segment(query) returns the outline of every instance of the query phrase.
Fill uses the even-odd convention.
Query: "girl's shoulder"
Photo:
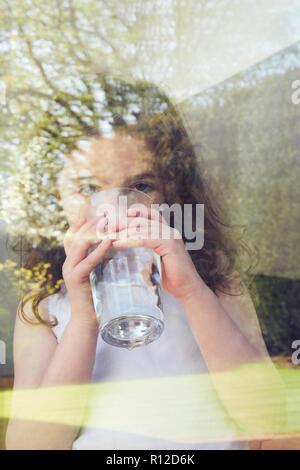
[[[50,320],[53,324],[52,331],[56,337],[57,341],[59,342],[65,327],[69,321],[71,316],[71,308],[67,291],[64,281],[60,286],[60,290],[53,294],[48,297],[48,315]]]
[[[37,331],[35,327],[40,326],[39,330],[47,330],[51,337],[53,335],[58,343],[59,341],[64,329],[70,318],[70,310],[65,286],[62,286],[59,291],[41,298],[42,292],[34,291],[30,291],[24,295],[19,304],[17,310],[16,325],[15,332],[18,331],[26,332],[30,335],[32,330]]]
[[[40,298],[41,293],[36,291],[29,291],[23,296],[18,305],[17,311],[17,315],[23,320],[33,324],[38,323],[51,323],[51,316],[49,312],[49,297],[42,298],[38,301],[39,296]]]

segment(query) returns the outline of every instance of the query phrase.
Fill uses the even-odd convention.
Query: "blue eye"
[[[95,193],[99,190],[98,187],[98,186],[91,184],[87,184],[82,186],[81,186],[78,191],[80,193],[86,196],[89,196]]]
[[[153,186],[147,183],[136,183],[133,187],[139,191],[144,192],[148,192],[152,190],[153,190]]]

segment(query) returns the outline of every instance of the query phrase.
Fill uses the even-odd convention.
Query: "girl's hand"
[[[151,248],[162,258],[162,286],[164,290],[172,295],[181,302],[201,289],[205,285],[198,274],[195,268],[191,258],[185,248],[181,235],[177,230],[170,227],[158,211],[140,207],[136,209],[132,206],[127,212],[127,217],[119,221],[119,223],[109,222],[107,228],[110,237],[113,241],[113,245],[115,249],[120,249],[130,247],[138,247],[143,246]]]
[[[69,228],[65,237],[64,244],[66,255],[66,259],[62,268],[63,276],[69,296],[71,306],[72,318],[84,323],[89,323],[94,326],[98,326],[98,322],[96,316],[92,296],[89,278],[89,275],[93,268],[102,261],[103,257],[111,246],[111,239],[102,240],[95,250],[88,254],[89,247],[97,241],[96,230],[96,223],[99,228],[104,227],[107,222],[106,217],[95,217],[87,222],[84,218]]]

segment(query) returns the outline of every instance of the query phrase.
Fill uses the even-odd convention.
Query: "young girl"
[[[14,343],[15,378],[13,407],[6,440],[7,449],[248,449],[247,435],[274,432],[283,404],[281,383],[266,350],[250,295],[235,264],[238,251],[237,240],[231,244],[218,214],[218,210],[201,176],[195,153],[178,113],[166,97],[156,87],[143,83],[132,85],[118,79],[97,76],[94,81],[101,84],[102,95],[77,98],[77,108],[68,103],[69,96],[59,95],[55,100],[60,111],[48,112],[47,118],[38,131],[51,142],[64,141],[66,160],[58,179],[58,201],[70,227],[65,236],[64,246],[52,250],[32,249],[25,267],[30,268],[41,260],[51,263],[52,286],[62,277],[63,282],[56,293],[49,296],[49,286],[45,284],[38,293],[31,293],[20,304],[15,326]],[[129,246],[149,246],[162,258],[162,297],[165,320],[165,331],[157,341],[130,351],[106,344],[100,337],[89,282],[89,273],[101,261],[111,245],[120,250]],[[140,212],[129,210],[123,227],[117,227],[104,216],[86,220],[91,194],[116,187],[130,187],[149,194],[155,203],[204,204],[204,247],[200,250],[186,251],[184,229],[182,239],[147,238],[148,229],[154,226],[159,228],[164,221],[149,210]],[[18,393],[23,389],[48,390],[37,403],[25,405],[34,412],[21,420]],[[95,238],[96,226],[109,235],[88,255],[88,249]],[[264,396],[271,391],[277,407],[276,416]],[[76,418],[64,421],[65,410],[71,409]],[[142,229],[137,233],[130,230],[137,220]],[[250,367],[256,364],[264,366],[263,374]],[[78,107],[79,100],[83,109],[89,108],[92,112],[84,114]],[[129,230],[125,238],[121,235],[127,226]]]

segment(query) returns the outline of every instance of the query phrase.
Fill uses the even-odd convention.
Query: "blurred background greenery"
[[[94,0],[82,3],[70,0],[41,2],[0,0],[2,12],[0,27],[1,72],[0,159],[1,202],[0,207],[0,263],[10,258],[17,263],[16,270],[22,263],[18,255],[7,249],[7,228],[28,234],[32,231],[38,211],[40,227],[47,233],[54,220],[51,186],[56,169],[48,159],[41,160],[37,151],[27,152],[34,128],[60,94],[74,103],[73,91],[88,83],[89,74],[109,70],[128,77],[153,81],[167,92],[182,112],[207,180],[216,187],[232,223],[245,224],[245,238],[259,252],[259,262],[255,269],[256,307],[268,348],[272,355],[290,354],[292,341],[300,337],[299,310],[299,208],[299,132],[300,106],[292,102],[292,83],[300,77],[300,43],[299,2],[295,0],[287,4],[283,2],[231,1],[183,0],[153,1],[127,0],[123,2]],[[0,367],[0,376],[12,375],[12,333],[19,292],[14,276],[2,270],[0,274],[0,337],[7,343],[7,364]],[[33,181],[37,169],[40,177]]]
[[[257,294],[255,305],[269,352],[273,356],[291,356],[291,343],[300,337],[300,262],[299,255],[300,105],[292,102],[292,84],[300,78],[300,1],[266,0],[221,0],[133,0],[117,1],[91,0],[84,2],[69,0],[28,1],[0,0],[1,105],[0,124],[0,263],[10,260],[15,261],[16,266],[0,270],[0,339],[6,342],[6,365],[0,365],[0,377],[13,376],[12,339],[16,308],[19,300],[19,289],[12,271],[22,266],[23,260],[7,247],[8,230],[29,230],[26,221],[34,222],[30,209],[23,202],[29,198],[35,211],[40,203],[40,223],[46,233],[53,224],[53,213],[47,218],[51,204],[48,199],[55,169],[46,158],[43,162],[37,154],[27,152],[33,129],[60,93],[72,95],[74,88],[91,73],[111,70],[124,76],[153,81],[167,92],[182,112],[205,175],[212,187],[216,187],[232,223],[245,224],[245,238],[259,252],[259,261],[255,269],[254,284]],[[40,178],[35,181],[30,180],[38,167]],[[28,192],[31,184],[35,187],[32,194]]]
[[[290,64],[298,64],[300,55],[300,44],[297,43],[216,86],[190,98],[182,104],[182,110],[196,149],[198,148],[203,170],[212,186],[218,188],[218,192],[233,224],[246,224],[245,239],[258,251],[258,263],[254,271],[253,290],[258,295],[253,298],[269,352],[273,355],[291,355],[291,343],[300,336],[300,258],[299,254],[300,178],[300,105],[294,105],[291,98],[292,90],[291,85],[299,76],[299,64],[295,68]]]
[[[258,250],[259,260],[254,272],[253,289],[257,294],[253,297],[268,350],[272,356],[291,355],[291,343],[300,337],[300,322],[299,307],[300,303],[299,252],[296,248],[299,241],[299,215],[300,211],[299,184],[300,177],[299,152],[299,130],[300,118],[299,107],[293,104],[291,98],[291,83],[296,80],[298,69],[289,66],[299,59],[300,47],[298,43],[208,90],[184,100],[179,106],[196,149],[199,149],[199,158],[204,174],[212,186],[217,186],[219,194],[233,224],[243,224],[246,228],[245,239]],[[0,262],[11,259],[17,264],[7,275],[7,270],[0,271],[1,310],[0,336],[7,344],[7,364],[1,367],[1,375],[11,375],[13,370],[12,351],[12,334],[18,295],[18,286],[12,272],[22,265],[22,258],[8,248],[6,227],[3,222],[0,226]],[[37,187],[42,190],[40,180]]]

